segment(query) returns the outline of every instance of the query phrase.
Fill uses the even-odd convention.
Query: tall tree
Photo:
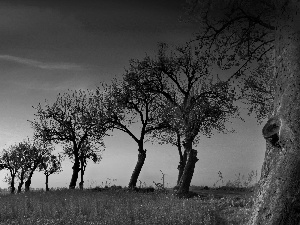
[[[106,132],[109,128],[105,115],[99,103],[92,92],[80,90],[62,94],[61,96],[60,93],[52,106],[47,103],[44,108],[40,103],[36,108],[36,119],[30,122],[35,130],[35,135],[49,141],[63,144],[65,152],[72,148],[72,154],[74,161],[73,168],[72,166],[73,172],[70,183],[69,188],[74,190],[78,178],[78,174],[80,170],[80,152],[86,140],[88,139],[90,144],[95,146],[103,144],[102,138],[106,135]]]
[[[159,105],[158,94],[147,92],[142,85],[146,78],[145,76],[140,76],[137,72],[140,68],[136,68],[133,62],[131,62],[131,66],[125,73],[121,82],[114,81],[111,86],[106,88],[106,93],[104,99],[107,115],[114,128],[122,131],[128,134],[138,145],[138,159],[130,179],[128,186],[130,189],[135,187],[140,173],[146,158],[146,149],[144,149],[144,143],[148,134],[157,129],[163,128],[164,126],[158,119],[158,113]],[[132,128],[132,124],[140,125],[139,136],[136,135]],[[98,93],[101,93],[100,88]]]
[[[265,125],[262,132],[267,142],[267,147],[258,188],[256,192],[256,199],[253,208],[253,212],[249,224],[268,224],[272,225],[283,224],[300,224],[299,210],[300,200],[299,188],[300,184],[300,157],[299,151],[300,147],[299,132],[299,117],[300,113],[299,108],[300,91],[299,56],[300,49],[299,43],[300,39],[299,20],[299,1],[292,0],[278,1],[274,1],[258,0],[254,1],[244,0],[237,0],[232,8],[232,12],[240,12],[242,16],[234,15],[227,23],[223,23],[222,18],[227,15],[221,13],[215,17],[225,29],[241,19],[243,14],[249,23],[244,21],[242,27],[253,24],[257,24],[266,32],[274,36],[275,42],[275,52],[274,56],[275,62],[275,97],[273,109],[269,114],[269,120]],[[242,32],[242,29],[235,27],[236,32]],[[257,30],[253,29],[247,33],[253,33]]]
[[[160,44],[157,58],[153,59],[147,56],[144,60],[135,62],[137,69],[138,67],[137,75],[147,77],[143,84],[145,89],[149,92],[157,94],[163,101],[160,112],[160,117],[163,123],[167,124],[180,135],[183,136],[183,146],[185,151],[186,157],[183,173],[180,177],[178,195],[185,194],[189,191],[189,187],[193,176],[195,165],[197,161],[197,151],[191,147],[197,140],[197,136],[200,132],[203,135],[210,135],[213,130],[226,131],[224,124],[230,116],[237,115],[237,108],[234,104],[234,95],[228,87],[227,82],[222,80],[210,71],[210,56],[196,46],[188,45],[171,50],[164,44]]]

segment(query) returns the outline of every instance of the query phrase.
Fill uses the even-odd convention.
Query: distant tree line
[[[10,191],[12,194],[16,192],[15,184],[16,180],[20,181],[17,187],[17,193],[21,192],[23,184],[25,183],[25,191],[30,191],[31,180],[34,172],[37,170],[44,172],[46,179],[46,190],[49,191],[48,184],[48,178],[51,174],[61,172],[61,165],[62,157],[59,155],[53,155],[52,152],[53,148],[50,144],[45,142],[41,140],[37,140],[32,141],[28,139],[17,144],[9,146],[8,148],[3,150],[0,160],[1,169],[5,169],[9,171],[5,178],[6,182],[10,184]]]

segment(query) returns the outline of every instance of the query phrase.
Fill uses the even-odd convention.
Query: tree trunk
[[[84,190],[83,189],[84,182],[83,179],[84,172],[82,167],[81,170],[81,180],[79,184],[79,185],[80,190]]]
[[[46,187],[46,191],[49,191],[48,180],[49,180],[49,176],[50,175],[46,174],[46,183],[45,181]]]
[[[263,130],[263,134],[267,142],[267,149],[258,188],[251,218],[248,224],[255,225],[296,225],[300,224],[300,131],[300,40],[300,36],[298,28],[299,24],[299,17],[296,12],[299,12],[299,3],[293,0],[288,2],[286,10],[281,10],[287,14],[285,19],[280,21],[276,33],[276,65],[277,69],[276,74],[277,88],[274,105],[274,110]]]
[[[30,173],[27,180],[26,179],[25,186],[25,192],[28,192],[30,190],[31,180],[34,172],[37,166],[34,166],[34,167]]]
[[[177,186],[179,186],[180,182],[180,180],[184,171],[184,169],[186,164],[187,158],[187,154],[185,150],[184,153],[182,157],[180,157],[180,161],[177,170],[178,168],[178,173]]]
[[[72,168],[73,170],[73,172],[69,186],[69,189],[75,189],[78,177],[78,174],[80,170],[80,164],[79,153],[79,149],[77,147],[75,142],[73,143],[74,147],[73,151],[74,157],[74,163]]]
[[[25,183],[25,192],[28,192],[30,189],[31,182],[31,178],[28,178]]]
[[[197,151],[193,149],[189,152],[188,157],[188,159],[186,164],[182,175],[180,180],[179,187],[178,191],[177,192],[178,195],[183,195],[188,193],[189,191],[190,184],[193,176],[195,165],[198,160],[197,155]]]
[[[18,187],[17,193],[21,193],[22,187],[24,183],[24,178],[25,172],[23,171],[21,171],[20,180]]]
[[[75,189],[78,177],[78,174],[80,170],[80,163],[78,157],[75,157],[74,164],[72,168],[73,170],[73,172],[71,180],[69,187],[69,189]]]
[[[180,161],[178,167],[177,166],[178,172],[177,186],[179,186],[182,175],[185,167],[185,162],[184,161]]]
[[[176,188],[180,187],[179,186],[180,180],[184,170],[184,168],[186,164],[187,156],[187,154],[186,149],[182,155],[181,137],[179,132],[176,132],[177,140],[177,144],[176,144],[178,148],[179,158],[180,156],[180,161],[178,167],[177,166],[178,172],[178,176]]]
[[[80,178],[81,178],[79,185],[80,190],[83,190],[84,181],[83,180],[84,175],[85,167],[82,156],[80,162],[81,160],[81,166],[80,170],[81,174]]]
[[[11,189],[10,193],[13,194],[14,194],[15,190],[15,176],[13,175],[11,176],[11,180],[10,189]]]
[[[131,188],[132,188],[136,187],[136,184],[140,173],[146,158],[146,150],[143,150],[143,148],[139,148],[138,160],[134,170],[131,177],[128,187]]]
[[[179,183],[179,188],[177,192],[178,197],[179,196],[183,195],[188,194],[191,181],[193,176],[195,165],[198,160],[197,155],[197,151],[193,149],[192,148],[192,140],[188,140],[190,141],[186,141],[184,145],[185,150],[187,153],[187,159],[185,167]]]

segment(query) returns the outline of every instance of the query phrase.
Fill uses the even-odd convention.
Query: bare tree
[[[106,135],[106,132],[109,128],[105,115],[98,101],[92,92],[79,90],[79,91],[68,92],[58,96],[52,106],[47,103],[43,108],[40,103],[36,108],[37,113],[35,114],[36,119],[30,123],[35,130],[35,135],[49,141],[63,144],[66,151],[72,150],[73,157],[74,159],[73,172],[69,187],[70,189],[74,189],[78,178],[78,174],[80,170],[80,152],[86,140],[88,139],[90,144],[95,146],[103,144],[102,138]]]
[[[210,50],[210,54],[214,56],[217,65],[223,70],[235,68],[235,72],[232,74],[232,78],[237,78],[249,70],[249,63],[262,60],[274,47],[274,33],[275,27],[273,23],[274,19],[273,15],[274,7],[272,2],[265,0],[224,0],[187,0],[186,10],[189,19],[199,21],[199,31],[196,39],[204,46]]]
[[[188,20],[196,20],[199,24],[199,33],[193,41],[198,43],[200,48],[205,48],[209,53],[214,62],[214,66],[230,74],[228,82],[237,89],[236,93],[243,97],[245,101],[249,106],[249,112],[256,112],[258,122],[267,117],[274,100],[275,82],[273,74],[274,66],[274,45],[275,41],[276,17],[274,17],[274,12],[276,8],[274,1],[260,0],[228,0],[224,1],[220,0],[187,0],[186,9],[186,13]]]
[[[138,145],[138,160],[130,179],[128,187],[133,188],[135,187],[140,173],[146,158],[146,149],[144,149],[144,143],[146,140],[146,136],[155,130],[163,128],[165,125],[158,120],[159,102],[157,94],[148,92],[144,89],[143,83],[147,77],[140,76],[135,72],[140,69],[135,67],[134,63],[132,62],[130,67],[123,76],[123,80],[120,82],[115,81],[111,86],[106,88],[106,94],[102,95],[104,99],[107,115],[114,128],[122,131],[128,134]],[[134,124],[140,124],[139,138],[133,131],[132,126]],[[98,93],[101,93],[100,88]]]

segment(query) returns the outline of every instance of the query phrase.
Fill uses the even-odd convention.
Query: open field
[[[148,193],[139,193],[127,191],[123,189],[117,190],[96,191],[88,190],[72,190],[63,189],[47,192],[35,192],[12,195],[1,195],[0,204],[0,224],[88,224],[171,224],[219,224],[223,225],[230,224],[246,224],[250,213],[252,203],[252,199],[249,193],[231,192],[212,190],[203,190],[202,197],[198,197],[187,199],[180,199],[174,196],[172,192],[164,193],[160,192]]]

